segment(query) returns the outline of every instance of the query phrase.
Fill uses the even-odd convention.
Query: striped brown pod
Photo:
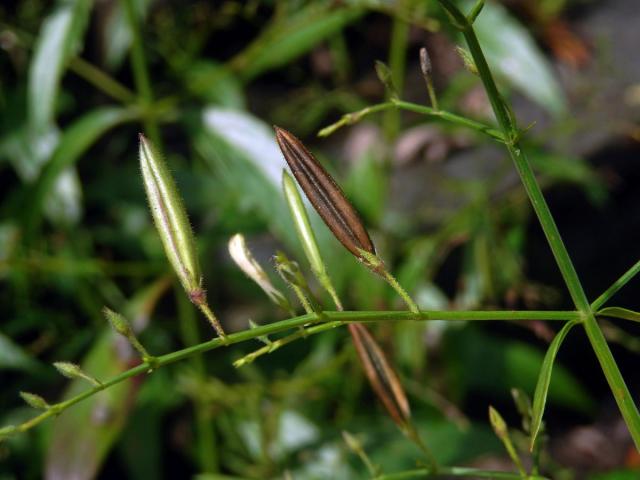
[[[330,174],[325,170],[312,153],[308,151],[301,141],[288,131],[275,126],[276,138],[281,151],[299,185],[317,212],[334,235],[352,254],[368,265],[372,263],[363,256],[362,251],[375,256],[376,252],[372,241],[357,212]]]
[[[397,375],[388,362],[382,350],[364,325],[354,323],[349,325],[349,329],[360,360],[366,375],[373,389],[396,424],[403,429],[408,427],[411,414],[409,404],[403,388]]]

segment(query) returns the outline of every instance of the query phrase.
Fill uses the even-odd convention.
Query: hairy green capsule
[[[313,206],[337,239],[355,256],[368,265],[367,259],[360,253],[364,251],[375,256],[375,248],[363,223],[355,209],[347,199],[338,185],[312,154],[308,151],[301,141],[288,131],[275,126],[277,142],[282,153],[298,183]]]
[[[182,201],[174,181],[164,161],[152,145],[141,133],[140,135],[139,159],[145,188],[153,219],[161,239],[166,254],[174,270],[192,302],[198,305],[204,301],[204,291],[201,286],[202,277],[195,246],[195,239]]]

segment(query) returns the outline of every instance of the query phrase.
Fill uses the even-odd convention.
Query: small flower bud
[[[425,78],[431,76],[432,68],[431,60],[427,50],[425,47],[422,47],[419,52],[420,60],[420,64],[422,73]]]
[[[472,56],[469,51],[457,45],[456,50],[463,62],[466,69],[470,72],[475,75],[479,75],[475,62]]]
[[[22,391],[20,394],[21,398],[31,407],[39,410],[47,410],[49,407],[48,403],[40,396],[29,392]]]
[[[277,271],[285,283],[290,286],[300,301],[307,313],[316,312],[321,311],[320,307],[312,300],[313,296],[306,279],[300,269],[298,263],[288,258],[283,252],[279,251],[274,257],[275,265]]]
[[[130,324],[126,318],[120,314],[106,307],[103,308],[103,313],[111,325],[115,332],[127,339],[145,361],[152,358],[142,344],[138,340]]]
[[[496,409],[491,406],[489,408],[489,416],[490,422],[494,431],[499,438],[502,439],[506,438],[508,434],[508,431],[506,423],[503,418]]]
[[[94,377],[86,373],[76,364],[69,362],[56,362],[52,365],[64,376],[71,379],[83,379],[89,382],[95,386],[101,386],[102,384]]]
[[[384,63],[376,59],[375,66],[375,70],[378,78],[385,87],[390,98],[398,98],[397,89],[393,81],[393,76],[391,71],[389,67]]]

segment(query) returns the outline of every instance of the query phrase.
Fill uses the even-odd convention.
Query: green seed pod
[[[204,291],[201,286],[202,277],[195,246],[195,240],[183,203],[173,179],[164,161],[151,144],[141,133],[140,136],[139,159],[145,188],[153,219],[163,244],[165,252],[172,266],[193,304],[199,305],[204,302]]]
[[[321,256],[318,247],[314,232],[311,227],[309,219],[301,197],[293,179],[287,172],[283,170],[282,181],[284,195],[291,213],[298,236],[302,244],[305,253],[313,271],[316,276],[322,275],[326,275],[326,270]]]

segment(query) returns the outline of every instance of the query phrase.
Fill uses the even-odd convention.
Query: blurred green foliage
[[[261,324],[283,317],[231,263],[224,247],[235,232],[245,233],[265,267],[277,247],[303,258],[279,185],[283,163],[269,124],[277,123],[307,137],[343,114],[381,99],[385,92],[374,82],[373,56],[386,57],[390,24],[409,20],[421,42],[435,34],[457,41],[434,2],[320,1],[281,0],[161,2],[155,1],[28,0],[0,6],[0,180],[3,192],[0,208],[0,379],[0,426],[17,423],[32,415],[17,396],[22,389],[55,399],[78,390],[77,381],[66,382],[48,365],[57,360],[76,361],[101,380],[131,366],[136,357],[109,330],[100,313],[103,305],[128,314],[147,349],[159,355],[201,341],[212,334],[166,280],[169,268],[148,214],[136,158],[137,131],[156,125],[196,231],[210,302],[230,331],[248,328],[249,318]],[[391,472],[413,466],[420,453],[399,433],[372,396],[343,331],[333,331],[286,347],[236,371],[231,364],[259,343],[220,350],[121,385],[79,405],[43,427],[0,444],[0,478],[86,478],[178,478],[224,472],[232,478],[331,478],[365,478],[365,470],[341,439],[341,429],[357,434],[374,463]],[[393,196],[401,194],[391,153],[399,138],[381,138],[378,117],[369,121],[379,139],[341,165],[334,163],[336,143],[315,149],[365,218],[384,257],[423,308],[479,308],[487,306],[554,305],[557,294],[527,279],[524,255],[529,208],[520,189],[501,165],[488,175],[444,179],[439,186],[444,198],[400,210]],[[466,462],[501,450],[483,415],[485,400],[506,404],[511,386],[532,392],[545,347],[488,333],[484,327],[435,324],[378,325],[376,334],[407,382],[417,424],[441,461]],[[567,104],[550,67],[526,29],[502,6],[489,2],[477,23],[480,39],[506,87],[524,94],[561,121]],[[395,308],[400,305],[389,288],[347,256],[314,214],[312,219],[328,269],[349,309]],[[546,184],[578,183],[595,202],[604,199],[603,184],[584,161],[549,152],[540,139],[531,139],[532,160]],[[548,401],[589,416],[594,401],[568,370],[556,365]],[[448,109],[475,84],[462,69],[441,86],[441,101]],[[405,41],[406,76],[418,78],[417,47]],[[398,117],[403,129],[427,126],[424,118]],[[446,143],[460,132],[442,126],[437,140]],[[466,146],[483,147],[489,140],[473,136],[465,138]],[[142,92],[139,68],[149,76],[151,92]],[[131,54],[137,34],[144,54],[142,61]],[[385,35],[366,54],[368,40]],[[126,4],[133,8],[134,22],[127,15]]]

